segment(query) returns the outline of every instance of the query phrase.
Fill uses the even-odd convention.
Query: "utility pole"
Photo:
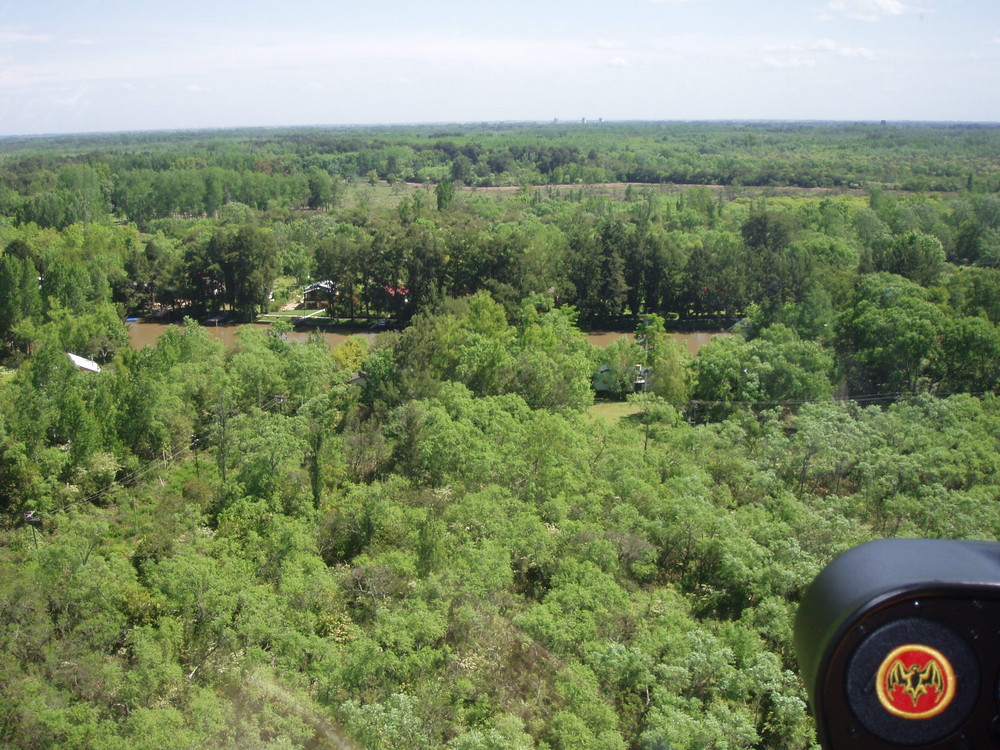
[[[41,526],[42,522],[42,518],[36,514],[35,510],[29,510],[23,514],[23,521],[31,527],[34,546],[37,551],[38,548],[38,543],[35,528],[37,526]]]

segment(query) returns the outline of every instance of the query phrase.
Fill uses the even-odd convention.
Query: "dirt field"
[[[549,184],[529,186],[526,190],[557,194],[583,189],[586,193],[607,195],[611,197],[622,198],[630,186],[637,191],[650,190],[657,193],[670,194],[701,187],[705,188],[713,192],[729,191],[733,198],[764,194],[773,195],[785,195],[820,196],[830,194],[845,194],[862,195],[866,194],[863,189],[829,188],[818,187],[810,188],[787,186],[766,186],[762,187],[750,186],[740,186],[661,183],[621,183],[560,184],[556,185]],[[506,193],[515,192],[523,188],[516,186],[497,186],[493,187],[463,187],[464,192]]]
[[[582,190],[585,195],[601,195],[616,201],[623,200],[630,186],[639,195],[647,191],[665,195],[670,195],[701,187],[715,194],[722,193],[725,200],[761,197],[796,197],[836,195],[844,194],[862,196],[866,194],[864,190],[839,188],[763,187],[658,183],[621,183],[551,184],[520,186],[461,187],[456,193],[456,204],[475,196],[488,196],[500,200],[524,190],[530,195],[561,196]],[[424,211],[431,211],[436,206],[435,185],[400,182],[390,183],[379,181],[374,185],[359,183],[348,187],[343,193],[341,207],[346,208],[361,206],[373,208],[396,208],[404,198],[421,192],[420,200]]]

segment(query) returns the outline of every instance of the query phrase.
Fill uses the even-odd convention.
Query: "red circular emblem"
[[[908,719],[925,719],[933,717],[944,711],[955,696],[956,682],[954,671],[948,659],[937,650],[924,645],[908,644],[896,648],[887,655],[879,668],[877,676],[877,693],[881,705],[892,714]]]

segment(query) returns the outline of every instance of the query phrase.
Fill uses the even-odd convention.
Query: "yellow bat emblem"
[[[909,696],[915,709],[920,697],[928,692],[928,687],[935,687],[934,705],[938,704],[944,696],[945,690],[945,678],[937,661],[933,659],[929,660],[922,668],[918,663],[907,668],[898,657],[889,667],[886,684],[887,692],[891,693],[896,687],[901,686],[904,694]]]
[[[948,659],[940,652],[928,646],[915,644],[908,644],[894,649],[882,662],[877,674],[877,692],[879,700],[884,708],[894,715],[909,719],[925,719],[938,715],[946,709],[955,695],[956,683],[955,673]]]

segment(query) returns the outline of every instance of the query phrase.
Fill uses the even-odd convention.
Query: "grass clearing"
[[[261,318],[299,318],[304,316],[313,311],[312,310],[298,309],[293,310],[280,310],[264,313],[257,317]]]
[[[595,421],[602,421],[610,425],[615,425],[623,419],[639,412],[640,408],[636,405],[625,402],[603,401],[598,401],[588,409],[588,415]]]

